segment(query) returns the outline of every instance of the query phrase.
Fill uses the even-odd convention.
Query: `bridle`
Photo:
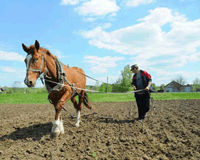
[[[40,77],[41,73],[42,75],[41,70],[44,62],[46,62],[46,61],[43,55],[42,54],[42,59],[41,64],[39,69],[37,69],[27,68],[27,74],[28,72],[28,71],[32,71],[36,73],[38,72]]]

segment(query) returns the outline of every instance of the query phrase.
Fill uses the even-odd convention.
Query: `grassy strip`
[[[118,102],[131,101],[135,101],[135,99],[134,94],[124,94],[121,93],[117,94],[89,94],[89,97],[92,102]],[[164,100],[181,99],[200,99],[200,93],[190,92],[192,93],[152,93],[151,96],[152,98],[153,96],[154,100]]]
[[[50,102],[47,100],[48,94],[36,94],[32,93],[30,94],[0,94],[0,104],[47,104]],[[110,93],[109,94],[103,93],[90,93],[88,94],[90,102],[118,102],[131,101],[135,101],[134,94],[118,93],[114,94]],[[153,93],[151,94],[155,101],[156,100],[163,100],[182,99],[200,99],[200,93],[190,92],[192,93]]]
[[[182,92],[180,93],[153,93],[152,96],[155,100],[170,100],[175,99],[173,100],[180,99],[184,100],[189,99],[200,99],[200,91],[199,93],[195,92],[191,92],[187,93]]]
[[[0,97],[0,104],[4,103],[7,104],[34,104],[38,103],[43,104],[49,103],[48,99],[47,101],[48,94],[33,94],[35,93],[26,94],[20,93],[22,94],[1,94]]]

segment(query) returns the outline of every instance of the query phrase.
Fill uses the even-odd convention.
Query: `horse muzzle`
[[[36,81],[29,81],[29,79],[25,78],[24,83],[29,87],[35,87],[36,83]]]

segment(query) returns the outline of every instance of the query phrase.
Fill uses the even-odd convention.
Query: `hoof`
[[[61,133],[55,132],[51,132],[50,137],[52,139],[57,138],[60,134]]]
[[[81,126],[80,125],[76,123],[75,126],[77,127]]]

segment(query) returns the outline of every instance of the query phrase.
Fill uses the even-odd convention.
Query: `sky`
[[[200,0],[98,0],[28,0],[9,0],[7,1],[2,1],[0,7],[0,86],[6,86],[11,87],[15,81],[21,82],[21,87],[25,87],[24,80],[26,73],[26,69],[24,61],[26,54],[22,48],[22,42],[27,46],[34,44],[37,39],[41,47],[46,48],[53,54],[57,56],[61,62],[71,67],[76,66],[84,70],[86,75],[104,82],[113,83],[120,77],[121,73],[125,66],[136,64],[143,70],[147,71],[152,77],[152,82],[158,86],[162,84],[167,84],[179,76],[183,76],[188,84],[192,84],[195,78],[200,78]],[[87,78],[87,85],[95,85],[96,81]],[[44,87],[38,78],[36,87]]]

